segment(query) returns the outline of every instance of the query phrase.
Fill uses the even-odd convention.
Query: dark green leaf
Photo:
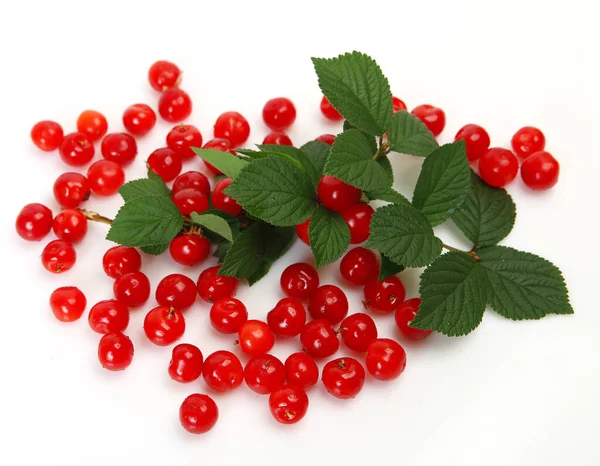
[[[318,141],[310,141],[303,145],[301,149],[307,156],[311,161],[315,167],[320,176],[323,174],[324,168],[328,158],[331,150],[331,146],[321,141]]]
[[[231,247],[232,243],[225,241],[221,241],[221,242],[217,244],[215,251],[213,255],[213,256],[218,258],[219,262],[221,263],[223,262],[225,258],[227,253]]]
[[[346,251],[350,243],[350,232],[347,224],[340,214],[336,213],[324,208],[319,208],[314,213],[311,219],[309,227],[309,233],[310,245],[316,262],[316,266],[320,267],[335,261]]]
[[[154,179],[145,178],[130,181],[125,184],[119,189],[119,193],[126,202],[137,197],[146,196],[170,196],[171,192],[160,177],[158,180]]]
[[[385,255],[381,254],[381,263],[380,267],[379,280],[381,281],[385,279],[395,275],[403,271],[405,267],[394,262],[388,259]]]
[[[204,160],[219,170],[230,178],[234,180],[237,178],[240,172],[248,163],[247,161],[228,152],[223,152],[218,150],[210,149],[192,148],[193,151]]]
[[[142,246],[140,249],[145,253],[151,255],[160,255],[167,251],[169,248],[170,243],[164,243],[162,244],[153,245],[147,246]]]
[[[284,154],[290,157],[294,160],[302,167],[316,188],[321,176],[321,173],[303,150],[291,146],[273,145],[259,145],[259,148],[263,151],[270,153]]]
[[[392,151],[411,155],[422,156],[427,156],[439,146],[434,136],[421,120],[415,116],[405,111],[400,111],[393,114],[388,140]]]
[[[379,191],[370,191],[366,193],[368,200],[379,200],[389,202],[395,204],[401,204],[410,205],[410,201],[405,197],[401,194],[396,191],[392,188],[388,188],[390,189]]]
[[[233,242],[233,233],[229,223],[225,219],[218,215],[210,213],[200,213],[192,212],[190,215],[192,223],[198,225],[215,233],[222,237],[228,241]]]

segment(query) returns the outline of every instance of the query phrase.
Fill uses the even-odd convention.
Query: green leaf
[[[311,219],[309,227],[309,233],[310,245],[316,262],[316,266],[320,267],[335,261],[346,251],[350,243],[351,236],[348,226],[341,215],[324,208],[320,208],[316,210]]]
[[[218,243],[214,253],[213,252],[213,256],[218,258],[219,262],[221,263],[223,262],[225,258],[227,253],[231,247],[232,243],[231,243],[227,241],[223,241],[219,243]]]
[[[386,189],[390,187],[393,181],[390,177],[391,169],[388,162],[389,169],[385,165],[385,161],[380,163],[373,158],[377,151],[377,147],[373,139],[359,131],[351,128],[337,136],[331,150],[324,172],[328,175],[333,176],[353,186],[365,191]]]
[[[434,136],[421,120],[415,116],[405,111],[399,111],[394,114],[388,136],[388,140],[392,151],[410,155],[423,156],[427,156],[433,151],[438,148],[438,143]]]
[[[569,300],[568,293],[561,271],[550,262],[536,255],[501,246],[494,246],[476,251],[481,259],[480,265],[486,270],[489,283],[488,302],[494,311],[512,320],[539,319],[549,314],[570,314],[574,312]]]
[[[411,325],[420,329],[429,329],[437,331],[449,336],[458,336],[467,334],[476,328],[482,319],[486,303],[487,280],[485,271],[482,266],[467,254],[460,252],[450,252],[443,255],[425,270],[421,276],[420,288],[421,306]]]
[[[392,114],[392,97],[388,81],[377,64],[371,57],[355,51],[330,59],[312,58],[322,92],[343,117],[360,130],[373,135],[381,135],[389,128]]]
[[[388,189],[379,191],[370,191],[366,193],[368,200],[379,200],[389,202],[394,204],[398,204],[411,205],[407,198],[393,189],[392,187]]]
[[[144,178],[130,181],[120,187],[118,191],[126,203],[127,202],[137,197],[146,196],[170,196],[171,192],[164,182],[159,177],[159,180]]]
[[[464,140],[444,145],[427,156],[423,164],[415,189],[412,202],[414,206],[423,212],[433,226],[440,224],[450,217],[464,201],[470,188],[471,180],[471,172],[466,155]]]
[[[228,152],[223,152],[218,150],[210,149],[192,148],[193,151],[204,160],[219,170],[233,180],[237,178],[240,172],[248,163],[247,161]]]
[[[278,157],[270,157],[256,160],[248,165],[240,172],[239,176],[224,192],[232,197],[251,215],[277,226],[292,226],[301,223],[310,218],[316,207],[316,195],[311,181],[305,173],[290,162]]]
[[[313,163],[306,153],[300,149],[291,146],[275,145],[259,145],[258,147],[263,151],[271,153],[284,154],[290,157],[297,162],[310,178],[312,183],[316,187],[321,177],[321,173]]]
[[[310,141],[305,144],[300,148],[307,156],[311,161],[315,167],[320,176],[323,174],[325,165],[329,156],[331,150],[331,146],[321,141],[315,141]]]
[[[121,245],[131,247],[161,245],[170,242],[180,231],[183,225],[183,218],[177,207],[168,197],[154,196],[142,196],[131,200],[123,205],[116,216],[106,238]]]
[[[229,223],[225,219],[218,215],[210,213],[199,213],[193,212],[189,215],[193,224],[199,225],[219,235],[229,242],[233,242],[233,233]]]
[[[385,279],[395,275],[403,271],[405,267],[394,262],[388,259],[385,255],[381,254],[381,260],[379,278],[379,282]]]
[[[476,247],[489,246],[496,244],[508,235],[512,229],[516,219],[516,207],[511,197],[504,189],[491,187],[482,181],[476,174],[472,173],[471,187],[464,202],[451,217],[455,224]]]
[[[167,251],[169,248],[170,243],[164,243],[160,244],[147,246],[142,246],[140,249],[145,253],[151,255],[156,255],[154,256],[160,255]]]
[[[147,178],[151,180],[165,184],[161,177],[158,175],[147,165]]]
[[[388,257],[393,262],[409,267],[419,267],[428,265],[440,255],[442,247],[442,241],[434,235],[432,228],[426,217],[412,206],[403,204],[392,204],[377,209],[372,217],[370,236],[364,246],[378,251]]]

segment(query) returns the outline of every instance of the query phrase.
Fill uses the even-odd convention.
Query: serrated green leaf
[[[480,265],[485,269],[489,281],[488,302],[494,311],[507,318],[514,320],[539,319],[549,314],[570,314],[574,312],[569,301],[568,292],[561,271],[550,262],[536,255],[501,246],[494,246],[476,251],[481,259]]]
[[[115,218],[107,235],[107,239],[124,246],[135,247],[159,245],[169,243],[180,231],[183,225],[183,218],[177,207],[168,197],[154,196],[142,196],[131,200],[122,206]]]
[[[315,167],[320,176],[323,174],[324,168],[328,158],[331,150],[331,146],[321,141],[310,141],[305,144],[300,148],[307,156],[311,161]]]
[[[379,200],[389,202],[394,204],[398,204],[411,205],[409,200],[401,194],[396,191],[392,188],[388,188],[390,189],[379,191],[370,191],[366,193],[368,200]]]
[[[391,125],[388,136],[388,140],[392,151],[410,155],[423,156],[427,156],[433,151],[438,148],[438,143],[434,136],[421,120],[415,116],[405,111],[398,111],[393,115]]]
[[[160,255],[167,251],[169,248],[170,243],[165,243],[161,244],[147,246],[143,246],[139,248],[146,254],[151,255],[156,255],[154,256]]]
[[[372,218],[370,236],[364,246],[378,251],[386,256],[393,262],[409,267],[419,267],[428,265],[440,255],[442,247],[442,241],[434,235],[433,230],[426,217],[420,212],[410,205],[400,204],[392,204],[377,209]]]
[[[405,269],[405,267],[394,262],[388,259],[385,255],[381,254],[381,260],[379,277],[379,281],[385,280],[385,279],[390,277],[396,275],[401,272]]]
[[[316,210],[311,219],[309,227],[309,232],[310,246],[317,265],[315,266],[320,267],[336,261],[347,249],[350,243],[351,238],[348,226],[341,215],[324,208],[320,208]]]
[[[361,131],[374,135],[382,135],[390,125],[392,113],[392,97],[388,81],[377,64],[371,57],[355,51],[330,59],[312,58],[322,92],[343,117]]]
[[[320,179],[321,173],[313,163],[306,153],[300,149],[291,146],[275,145],[259,145],[258,147],[263,151],[271,153],[285,154],[295,160],[306,173],[315,187],[316,187]]]
[[[273,225],[280,226],[293,226],[301,223],[310,218],[316,207],[316,197],[314,188],[306,173],[288,161],[278,157],[269,157],[262,159],[256,160],[245,167],[240,173],[238,177],[224,192],[234,198],[248,213]]]
[[[240,172],[248,163],[247,161],[228,152],[223,152],[218,150],[197,148],[193,147],[192,149],[197,155],[233,180],[237,178]]]
[[[154,181],[163,183],[164,185],[164,182],[160,176],[158,175],[147,165],[147,178]]]
[[[432,152],[425,160],[415,188],[412,202],[415,207],[425,214],[432,226],[439,225],[452,215],[464,201],[470,188],[471,180],[471,172],[467,158],[464,141],[444,145]]]
[[[233,242],[233,232],[228,222],[220,216],[213,213],[200,213],[192,212],[190,216],[192,223],[205,228],[222,237],[229,242]]]
[[[455,224],[476,247],[489,246],[496,244],[508,235],[512,229],[516,219],[516,207],[511,197],[504,189],[491,187],[482,181],[476,174],[472,172],[472,181],[466,199],[451,217]]]
[[[410,325],[416,328],[434,330],[449,336],[459,336],[467,334],[476,328],[481,322],[485,308],[486,302],[487,280],[485,271],[482,266],[467,254],[460,252],[449,252],[439,258],[425,270],[421,276],[420,289],[419,293],[422,301],[419,311]]]
[[[227,253],[231,247],[232,243],[231,243],[227,241],[223,241],[219,243],[218,243],[213,254],[213,256],[218,258],[219,262],[221,263],[223,262],[225,258]]]
[[[126,202],[137,197],[146,196],[170,196],[171,192],[164,182],[159,177],[159,180],[153,179],[145,178],[130,181],[121,186],[118,191],[124,200]]]

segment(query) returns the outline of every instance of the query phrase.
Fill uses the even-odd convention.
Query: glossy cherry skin
[[[340,213],[346,222],[349,228],[351,236],[351,244],[358,244],[362,243],[368,239],[370,234],[370,225],[374,210],[370,205],[362,203],[358,203],[344,209]]]
[[[134,136],[144,136],[155,126],[157,117],[153,109],[145,104],[141,104],[137,103],[127,107],[123,114],[122,121],[127,131]]]
[[[370,250],[362,247],[358,247],[348,251],[341,260],[340,265],[340,272],[343,278],[351,284],[360,286],[365,285],[371,279],[377,278],[379,273],[379,263],[376,255]]]
[[[146,303],[150,295],[150,283],[146,275],[141,272],[138,271],[125,274],[115,280],[113,288],[115,298],[123,303],[130,308],[140,307]]]
[[[542,151],[545,147],[545,137],[541,130],[534,127],[529,126],[519,129],[511,139],[511,144],[515,154],[524,159],[537,152]]]
[[[212,303],[224,298],[234,297],[237,291],[239,281],[234,277],[228,277],[219,275],[220,266],[215,266],[205,269],[200,275],[197,284],[198,294],[206,302]]]
[[[494,187],[503,187],[509,184],[516,178],[519,168],[518,160],[514,154],[509,150],[501,148],[490,148],[479,160],[479,170],[481,178],[488,184]]]
[[[325,143],[331,146],[334,143],[336,136],[332,134],[323,134],[316,138],[315,140],[318,141]]]
[[[307,263],[298,263],[288,266],[282,273],[280,281],[280,285],[282,290],[288,297],[300,299],[308,299],[313,292],[319,287],[319,277],[315,268],[311,265]]]
[[[218,420],[218,407],[212,398],[207,395],[199,394],[192,394],[185,399],[180,408],[179,413],[180,422],[183,428],[190,433],[195,434],[203,434],[211,430]]]
[[[302,388],[292,385],[287,384],[272,393],[269,398],[269,405],[272,416],[280,423],[285,424],[294,424],[300,421],[306,414],[309,404],[309,400],[307,394]]]
[[[324,95],[320,104],[320,108],[323,115],[328,119],[332,121],[342,121],[343,117],[340,114],[331,104],[327,98]]]
[[[122,302],[113,299],[101,301],[95,304],[90,310],[88,317],[88,322],[91,329],[97,333],[104,334],[118,332],[123,332],[128,326],[130,318],[130,313],[128,307]]]
[[[53,231],[58,238],[72,243],[76,243],[82,240],[87,232],[87,219],[80,210],[71,209],[67,209],[60,212],[53,220]]]
[[[248,319],[248,312],[246,306],[239,300],[235,298],[223,298],[213,303],[210,312],[210,321],[212,326],[219,332],[225,334],[233,334],[238,333],[242,326]]]
[[[359,352],[366,352],[369,344],[374,340],[377,339],[378,333],[376,325],[372,318],[368,315],[364,313],[356,313],[345,318],[342,322],[340,327],[342,340],[349,349]]]
[[[307,323],[300,334],[300,340],[304,350],[307,354],[316,359],[320,359],[328,357],[334,354],[339,348],[339,341],[336,332],[330,323],[324,319],[317,319]]]
[[[95,151],[93,143],[86,134],[75,132],[65,135],[59,148],[59,152],[62,160],[65,163],[72,166],[81,166],[85,165],[91,161],[94,155]]]
[[[137,155],[138,151],[137,144],[134,138],[128,133],[120,132],[122,133],[112,133],[105,136],[101,144],[101,151],[102,155],[105,159],[116,163],[122,166],[126,166],[133,162]]]
[[[392,107],[393,113],[395,113],[399,111],[406,111],[407,107],[405,103],[400,99],[396,97],[392,97]]]
[[[178,176],[173,183],[172,190],[174,195],[185,189],[194,189],[201,192],[207,196],[210,196],[210,184],[208,178],[202,173],[195,171],[187,171]]]
[[[87,135],[91,141],[97,141],[105,135],[108,129],[108,124],[104,115],[98,111],[92,110],[84,110],[79,116],[77,120],[77,131]]]
[[[264,322],[256,320],[247,320],[240,328],[238,335],[238,340],[240,347],[244,353],[250,356],[255,356],[265,354],[273,348],[275,341],[275,337],[270,327]]]
[[[524,161],[521,166],[521,176],[525,184],[530,188],[536,190],[546,190],[552,188],[558,181],[560,170],[560,166],[557,160],[548,152],[544,151],[540,151],[530,155]]]
[[[289,383],[302,389],[307,390],[317,384],[319,376],[319,369],[313,358],[306,353],[302,352],[298,352],[290,355],[285,362],[286,378]]]
[[[475,162],[489,149],[490,143],[490,137],[486,130],[481,126],[474,124],[467,124],[458,131],[455,137],[455,141],[464,140],[466,147],[466,152],[469,162]]]
[[[341,211],[359,202],[361,195],[361,190],[351,186],[334,177],[324,175],[320,180],[317,187],[318,196],[320,200],[327,209],[337,212]]]
[[[214,137],[228,139],[233,147],[237,147],[243,144],[248,139],[250,132],[250,127],[248,122],[239,112],[225,112],[218,117],[214,126]]]
[[[175,87],[166,90],[160,95],[158,106],[159,113],[163,119],[169,122],[174,123],[180,122],[189,117],[192,111],[192,101],[190,96],[183,90]]]
[[[207,196],[202,192],[192,188],[190,188],[179,191],[170,198],[183,216],[189,216],[192,212],[201,213],[207,211],[209,208],[209,202]]]
[[[150,169],[162,179],[165,183],[174,180],[180,173],[182,169],[182,164],[181,159],[175,152],[168,148],[161,148],[154,151],[149,157],[147,162]]]
[[[307,245],[310,245],[309,233],[310,219],[311,221],[310,217],[309,219],[302,223],[295,226],[295,230],[297,235],[299,239]]]
[[[286,381],[286,374],[284,365],[279,359],[269,354],[264,354],[251,357],[247,363],[244,370],[244,378],[249,388],[260,395],[269,394],[282,387]]]
[[[78,320],[82,315],[85,309],[87,302],[85,296],[78,288],[71,286],[57,288],[50,296],[50,306],[55,317],[62,322],[72,322]]]
[[[172,356],[168,368],[168,375],[174,380],[181,383],[189,383],[195,381],[201,376],[203,363],[203,355],[199,348],[191,344],[184,343],[175,346],[172,351]]]
[[[118,278],[125,274],[140,271],[142,264],[141,256],[136,249],[123,246],[116,246],[107,250],[103,257],[102,263],[105,274],[114,279]]]
[[[44,205],[37,203],[31,203],[22,208],[17,217],[15,224],[16,230],[20,237],[28,241],[39,241],[45,237],[52,229],[53,221],[52,211]]]
[[[414,108],[411,113],[422,121],[433,134],[434,136],[438,136],[444,129],[446,122],[445,114],[443,110],[428,104],[424,104]]]
[[[194,266],[204,261],[208,256],[210,252],[210,241],[206,238],[193,234],[184,233],[175,237],[171,242],[169,248],[170,254],[174,261],[182,265],[189,266]]]
[[[64,135],[62,127],[56,122],[49,120],[44,120],[35,124],[32,129],[30,135],[33,142],[40,150],[48,152],[56,149],[61,145]]]
[[[185,330],[185,319],[180,311],[173,307],[159,306],[149,311],[144,320],[144,331],[148,339],[153,343],[159,346],[168,346],[181,338]]]
[[[380,281],[376,278],[369,280],[366,284],[364,290],[364,298],[363,305],[367,310],[379,313],[390,313],[396,310],[405,298],[405,289],[403,284],[400,279],[395,276],[392,276]]]
[[[193,280],[186,276],[181,274],[170,274],[162,279],[157,286],[155,294],[156,300],[161,306],[174,307],[181,311],[185,311],[193,305],[196,299],[197,293],[196,284]]]
[[[211,197],[213,205],[216,209],[223,211],[231,215],[236,216],[242,212],[242,206],[237,203],[233,198],[222,192],[233,182],[229,177],[221,180],[216,184]]]
[[[96,195],[105,196],[110,196],[116,194],[125,181],[125,174],[120,165],[109,160],[101,160],[92,164],[88,169],[87,176],[91,189]]]
[[[274,334],[279,337],[293,337],[299,335],[306,322],[306,311],[302,303],[297,298],[282,298],[267,315],[267,321]]]
[[[80,173],[68,172],[59,176],[55,182],[53,188],[54,197],[63,208],[68,208],[72,209],[79,206],[90,197],[91,191],[89,183],[86,177]]]
[[[393,340],[389,339],[378,339],[371,342],[367,350],[366,362],[365,363],[368,371],[374,378],[384,381],[395,379],[403,372],[406,366],[406,354],[402,346]]]
[[[294,122],[296,118],[296,109],[293,103],[290,99],[283,97],[269,99],[263,108],[263,119],[266,125],[273,131],[283,131],[290,127]]]
[[[166,137],[166,143],[168,147],[179,155],[182,160],[190,160],[196,157],[196,155],[191,148],[192,147],[201,148],[203,140],[200,131],[194,125],[186,125],[180,124],[173,127]]]
[[[153,89],[162,92],[172,87],[177,87],[181,79],[181,71],[177,65],[171,62],[164,60],[159,60],[151,65],[148,72],[148,79]]]
[[[430,330],[423,330],[412,327],[410,325],[419,311],[420,304],[422,302],[420,298],[413,298],[406,301],[400,305],[395,314],[395,321],[398,328],[404,336],[412,340],[419,340],[428,337],[433,332]]]
[[[351,399],[356,397],[363,387],[366,375],[365,370],[360,362],[353,358],[345,357],[332,360],[324,366],[321,378],[324,385],[328,393],[339,399]]]
[[[349,306],[347,298],[345,294],[339,287],[332,285],[324,285],[317,288],[311,295],[307,307],[309,312],[313,319],[325,319],[332,324],[336,324],[342,321],[346,316],[348,312]]]
[[[119,371],[124,370],[131,364],[134,354],[134,347],[129,337],[119,332],[115,332],[104,335],[101,339],[98,348],[98,358],[103,368],[112,371]]]
[[[231,142],[227,139],[221,138],[214,138],[206,143],[203,148],[208,149],[212,149],[217,150],[223,152],[229,152],[233,155],[237,154],[232,150],[232,146]],[[207,162],[203,160],[204,164],[211,173],[215,175],[222,175],[223,173],[219,170]]]
[[[268,145],[278,145],[293,146],[292,140],[290,138],[286,133],[279,131],[273,131],[266,135],[263,141],[263,144]]]
[[[229,351],[221,350],[213,353],[206,358],[203,365],[203,377],[207,385],[212,389],[219,392],[226,392],[234,389],[240,386],[244,378],[242,365],[238,357]]]
[[[71,269],[76,261],[76,254],[75,250],[70,242],[63,240],[54,240],[47,244],[42,253],[41,260],[44,267],[49,271],[53,273],[62,273]]]

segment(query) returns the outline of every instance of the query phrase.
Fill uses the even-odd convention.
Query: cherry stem
[[[107,217],[101,215],[95,212],[90,211],[83,209],[79,209],[80,212],[89,220],[93,221],[110,225],[112,225],[113,221],[113,220]]]
[[[377,160],[380,156],[385,155],[387,155],[390,151],[389,143],[387,142],[383,142],[383,136],[380,136],[379,141],[379,147],[377,151],[373,156],[373,160]]]
[[[442,243],[443,248],[453,252],[458,252],[463,253],[468,255],[476,261],[480,261],[481,259],[474,250],[468,251],[462,250],[458,248]]]

